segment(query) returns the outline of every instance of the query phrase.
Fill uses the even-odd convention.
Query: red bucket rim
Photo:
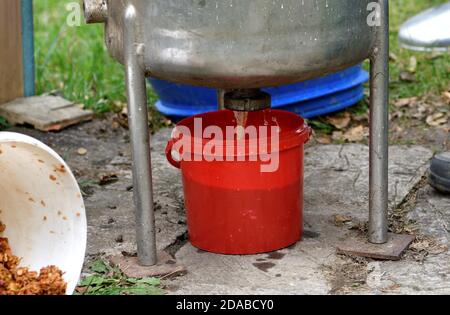
[[[290,130],[285,131],[281,127],[280,142],[280,151],[284,150],[307,143],[311,135],[311,129],[302,117],[294,113],[282,110],[274,109],[266,110],[278,117],[285,117],[285,119],[291,119],[297,121],[296,128],[290,128]],[[208,139],[196,137],[194,133],[190,127],[196,118],[204,118],[223,113],[229,113],[232,111],[226,110],[222,110],[218,111],[210,112],[189,117],[182,120],[177,124],[175,128],[182,126],[190,129],[191,135],[190,137],[191,141],[196,141],[202,144],[203,146],[209,143],[212,139]],[[220,145],[225,148],[231,146],[235,147],[238,145],[234,140],[231,145],[222,141],[217,141],[217,145]],[[261,138],[258,137],[258,140],[262,139],[270,143],[272,136]],[[251,140],[247,138],[240,143],[248,146]],[[202,135],[205,128],[211,125],[203,125]]]

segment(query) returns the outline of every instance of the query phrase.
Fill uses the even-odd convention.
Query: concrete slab
[[[172,294],[233,294],[237,292],[247,294],[314,294],[372,292],[366,284],[366,279],[369,273],[366,260],[360,262],[336,255],[336,246],[357,233],[349,230],[345,224],[337,226],[334,217],[337,213],[356,220],[367,220],[368,212],[368,148],[363,145],[352,145],[336,146],[325,146],[311,147],[307,149],[305,161],[305,202],[304,217],[307,239],[291,248],[279,252],[280,259],[270,259],[271,255],[248,256],[225,256],[202,253],[187,243],[176,255],[177,260],[188,268],[188,274],[172,282],[178,289],[173,290]],[[391,160],[389,172],[391,177],[389,201],[392,208],[401,202],[412,188],[419,182],[426,170],[428,161],[432,156],[432,151],[419,147],[394,147],[390,151]],[[358,279],[351,278],[356,274],[361,274]]]
[[[418,192],[416,205],[408,215],[409,219],[414,220],[419,228],[420,234],[424,235],[423,241],[421,241],[415,246],[416,250],[410,252],[411,257],[403,261],[394,263],[390,262],[383,263],[377,262],[370,263],[368,267],[373,270],[368,278],[368,286],[375,292],[379,292],[384,288],[390,285],[396,289],[388,293],[405,294],[450,294],[450,256],[448,249],[450,238],[450,196],[441,194],[437,192],[431,187],[427,185],[422,188]]]
[[[418,243],[413,244],[413,249],[422,246],[424,250],[410,250],[400,262],[384,262],[355,259],[336,254],[336,245],[361,232],[351,229],[355,223],[367,221],[368,165],[368,148],[363,145],[323,146],[309,147],[306,152],[305,169],[305,240],[292,247],[273,254],[250,256],[223,256],[202,252],[185,243],[186,231],[182,188],[179,171],[171,167],[165,160],[163,150],[171,131],[167,129],[155,134],[152,142],[158,245],[159,250],[166,249],[176,254],[177,263],[186,266],[188,274],[165,282],[171,294],[344,294],[450,293],[450,282],[447,275],[450,271],[450,258],[445,250],[436,244]],[[58,151],[70,165],[84,190],[90,194],[85,197],[88,215],[88,251],[87,260],[98,255],[116,255],[122,252],[135,253],[134,218],[132,196],[131,165],[128,132],[113,125],[110,120],[96,121],[70,128],[59,134],[47,134],[24,128],[13,129],[40,139]],[[389,200],[391,209],[397,207],[418,183],[425,172],[433,152],[422,147],[395,146],[390,149],[390,170]],[[437,194],[429,186],[419,190],[416,205],[407,217],[416,220],[420,233],[436,238],[436,242],[444,246],[449,243],[450,203],[448,197]],[[110,171],[117,175],[118,181],[105,186],[98,185],[100,175]],[[336,225],[336,215],[340,215],[351,221]],[[87,149],[87,155],[81,156],[76,153],[80,147]]]

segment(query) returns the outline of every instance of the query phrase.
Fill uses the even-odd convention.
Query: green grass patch
[[[7,121],[4,117],[0,116],[0,130],[6,129],[10,127],[9,123]]]
[[[427,8],[447,2],[446,0],[396,0],[390,2],[391,11],[390,18],[390,51],[395,54],[398,58],[397,62],[392,61],[390,66],[391,74],[391,98],[394,99],[406,97],[419,96],[430,93],[439,93],[450,87],[450,53],[445,53],[433,59],[430,53],[418,52],[413,52],[409,50],[400,48],[398,41],[398,32],[401,24],[409,18]],[[407,71],[410,64],[411,57],[417,58],[416,81],[410,83],[399,80],[400,72]]]
[[[427,52],[416,52],[401,48],[398,41],[398,33],[401,25],[409,18],[428,8],[448,2],[445,0],[396,0],[390,2],[390,53],[394,55],[396,60],[390,60],[390,99],[393,100],[417,96],[419,97],[430,94],[438,95],[442,92],[450,88],[450,53],[434,54]],[[319,135],[326,134],[331,134],[335,129],[327,121],[325,117],[319,117],[309,121]],[[361,116],[370,109],[366,99],[356,105],[346,110],[357,116]],[[404,81],[400,79],[400,73],[411,71],[411,58],[415,58],[417,65],[414,70],[415,82],[410,82]],[[364,64],[364,69],[369,70],[369,63],[367,60]]]
[[[120,270],[111,267],[102,260],[97,260],[91,264],[89,270],[94,273],[81,281],[77,291],[79,295],[163,295],[165,291],[160,288],[161,284],[160,279],[154,278],[147,278],[139,279],[126,277]]]
[[[34,1],[35,19],[35,46],[37,77],[37,94],[49,93],[58,94],[72,101],[82,104],[98,113],[108,112],[118,110],[116,104],[124,103],[126,99],[124,67],[110,57],[105,45],[103,25],[98,24],[86,25],[83,18],[80,26],[71,27],[66,23],[69,12],[66,8],[67,4],[73,2],[72,0],[41,0]],[[156,98],[153,92],[149,89],[149,100],[154,102]]]

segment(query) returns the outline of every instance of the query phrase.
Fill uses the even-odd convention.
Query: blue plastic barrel
[[[286,110],[294,112],[306,118],[310,118],[344,109],[357,103],[364,97],[364,91],[363,84],[368,81],[369,77],[368,73],[363,70],[361,66],[354,66],[343,71],[320,78],[290,85],[264,89],[264,90],[272,95],[272,107]],[[150,79],[153,88],[159,97],[159,101],[156,104],[158,111],[176,121],[186,117],[217,110],[217,92],[215,89],[178,84],[156,79]]]

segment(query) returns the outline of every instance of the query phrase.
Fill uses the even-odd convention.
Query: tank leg
[[[130,5],[127,9],[124,18],[124,39],[126,80],[128,103],[128,116],[132,147],[134,196],[136,221],[136,238],[139,264],[146,266],[151,266],[157,263],[156,243],[155,232],[155,220],[153,202],[153,193],[151,167],[150,144],[150,136],[148,124],[148,116],[146,86],[146,81],[145,74],[139,63],[139,45],[136,41],[135,32],[136,9]]]
[[[220,89],[217,90],[218,106],[218,110],[224,110],[225,108],[224,99],[226,92],[226,90]]]
[[[369,242],[376,244],[385,244],[388,240],[388,225],[387,221],[388,213],[388,155],[389,111],[388,107],[389,101],[389,13],[388,0],[380,0],[381,10],[381,24],[377,28],[376,44],[371,59],[371,77],[370,81],[371,85],[370,92],[371,96],[370,113],[370,160],[369,217]]]

